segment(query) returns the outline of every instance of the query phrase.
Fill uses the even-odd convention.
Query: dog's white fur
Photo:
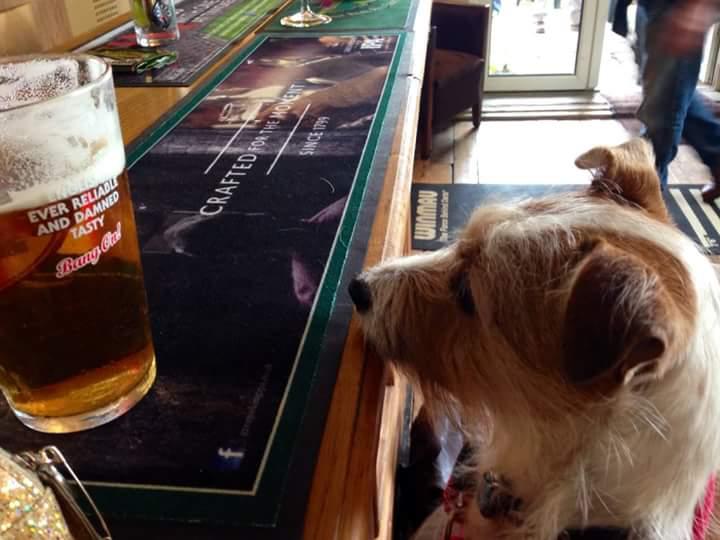
[[[397,259],[362,274],[372,293],[372,308],[361,316],[366,335],[380,353],[396,361],[420,387],[430,408],[454,411],[477,450],[474,466],[479,474],[491,469],[511,478],[514,494],[524,499],[521,525],[487,521],[472,511],[466,538],[531,538],[555,540],[563,529],[593,526],[630,527],[638,538],[653,540],[690,540],[694,511],[711,474],[720,467],[720,287],[713,265],[697,247],[659,214],[658,193],[642,179],[657,181],[645,143],[634,141],[616,149],[597,149],[578,160],[581,166],[597,168],[617,194],[554,197],[545,208],[534,200],[478,208],[459,243],[438,252]],[[649,321],[666,345],[659,358],[633,366],[622,374],[622,379],[596,387],[568,382],[563,373],[560,344],[568,302],[587,253],[580,245],[589,238],[601,244],[609,256],[640,257],[647,271],[639,273],[618,299],[619,307],[634,311],[674,287],[675,304],[665,311],[652,308],[642,317],[669,317],[673,320]],[[451,277],[467,272],[476,314],[468,317],[457,306]],[[682,309],[693,309],[684,323]]]

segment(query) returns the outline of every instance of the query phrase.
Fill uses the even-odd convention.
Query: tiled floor
[[[577,183],[590,182],[589,172],[578,170],[574,165],[574,159],[594,146],[619,144],[627,140],[638,131],[639,123],[632,121],[604,120],[552,120],[484,121],[476,131],[469,119],[460,116],[451,127],[435,135],[433,153],[429,161],[416,160],[414,181],[428,183],[516,183],[520,184]],[[707,183],[712,177],[689,146],[682,145],[678,156],[671,166],[670,183]]]

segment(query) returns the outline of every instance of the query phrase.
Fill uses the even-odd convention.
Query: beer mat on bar
[[[158,366],[158,378],[152,390],[134,409],[112,423],[87,432],[58,436],[40,434],[22,427],[3,404],[0,446],[12,451],[54,444],[60,447],[105,514],[115,518],[229,524],[247,527],[253,537],[269,538],[288,515],[300,526],[352,310],[345,288],[354,274],[360,271],[386,169],[394,130],[403,102],[408,56],[402,54],[406,34],[261,38],[180,109],[148,141],[129,152],[130,178]]]
[[[410,15],[417,6],[417,0],[310,0],[310,4],[313,11],[330,16],[333,20],[327,24],[309,29],[316,32],[339,32],[355,30],[366,31],[393,30],[405,30],[412,19]],[[283,10],[275,16],[265,29],[269,32],[298,32],[297,28],[286,27],[281,25],[281,19],[298,11],[299,2],[292,2]]]
[[[465,224],[475,208],[484,204],[517,200],[585,189],[587,185],[555,184],[551,185],[481,184],[415,184],[412,188],[412,248],[418,250],[434,250],[442,248],[452,241],[457,233]],[[682,231],[712,255],[720,255],[720,211],[716,203],[709,204],[703,203],[700,193],[702,185],[670,185],[664,194],[664,199],[673,220]]]
[[[235,0],[186,0],[176,7],[180,37],[178,41],[162,47],[177,53],[177,60],[174,64],[155,70],[150,70],[139,74],[120,72],[114,72],[115,86],[188,86],[214,64],[215,59],[234,43],[249,34],[263,20],[268,18],[283,4],[285,0],[247,0],[239,2]],[[110,48],[128,48],[137,47],[135,34],[132,30],[116,36],[100,46]]]

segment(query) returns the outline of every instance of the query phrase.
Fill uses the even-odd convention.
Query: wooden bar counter
[[[311,540],[337,539],[348,540],[388,539],[392,538],[395,469],[408,390],[405,382],[393,373],[389,365],[367,352],[357,321],[352,319],[316,465],[304,523],[304,538]],[[431,1],[421,0],[407,38],[406,51],[410,66],[397,76],[405,78],[406,94],[395,132],[384,182],[364,264],[372,265],[387,258],[404,254],[408,251],[410,195],[417,123],[430,17]],[[189,88],[156,87],[116,88],[125,145],[131,145],[147,132],[181,101],[211,77],[231,57],[255,38],[254,33],[235,46],[207,73]],[[178,526],[178,537],[186,537]]]

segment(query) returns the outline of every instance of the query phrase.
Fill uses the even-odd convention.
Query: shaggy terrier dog
[[[418,386],[429,410],[457,418],[475,452],[471,466],[478,488],[467,512],[465,534],[467,539],[556,539],[566,530],[602,527],[627,531],[627,537],[649,540],[685,540],[693,537],[694,512],[720,463],[720,288],[714,267],[698,247],[672,224],[662,198],[651,149],[638,138],[616,148],[598,147],[577,158],[579,168],[594,170],[594,180],[586,191],[506,204],[493,204],[477,209],[455,243],[440,251],[397,259],[365,271],[349,287],[368,341],[382,356],[392,360]]]

